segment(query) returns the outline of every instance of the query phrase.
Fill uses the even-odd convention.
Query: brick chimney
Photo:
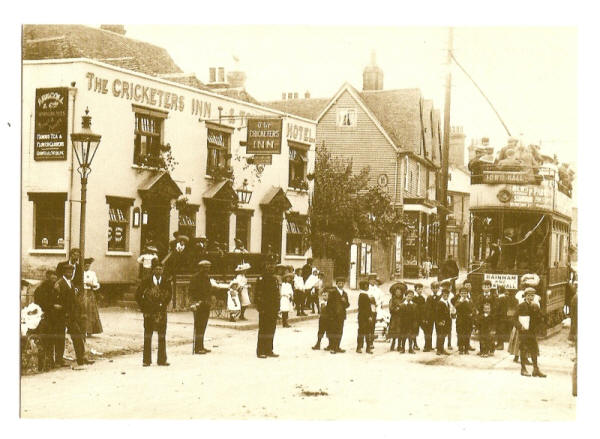
[[[242,88],[242,90],[245,86],[246,78],[246,73],[242,71],[229,71],[227,74],[227,81],[229,85],[229,87],[234,88]]]
[[[363,91],[378,90],[383,90],[383,71],[376,63],[376,55],[375,50],[372,50],[371,55],[371,60],[370,65],[364,68],[363,73]]]
[[[225,83],[225,71],[224,67],[218,67],[218,76],[217,81],[220,83]]]
[[[213,83],[216,82],[216,68],[214,67],[210,67],[209,70],[209,83]]]
[[[100,26],[101,29],[122,35],[126,34],[125,26],[124,25],[114,24],[104,24]]]
[[[304,95],[305,100],[306,99],[310,99],[310,92],[308,91],[306,91]]]
[[[452,126],[450,134],[449,155],[449,164],[453,166],[464,166],[465,162],[464,156],[465,154],[465,137],[464,131],[462,126]]]

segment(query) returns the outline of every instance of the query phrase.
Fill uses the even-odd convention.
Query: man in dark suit
[[[449,299],[449,291],[447,287],[443,287],[441,299],[437,302],[435,310],[436,343],[436,355],[450,355],[444,348],[444,340],[449,334],[452,322]]]
[[[275,267],[275,262],[269,259],[265,265],[265,273],[258,280],[256,286],[256,291],[255,304],[259,314],[259,321],[257,347],[257,358],[277,357],[280,355],[273,353],[273,343],[280,303],[280,298],[279,283],[274,273]]]
[[[330,318],[330,331],[328,335],[331,347],[330,351],[332,354],[346,352],[340,346],[343,330],[344,323],[349,305],[349,301],[348,294],[343,289],[345,281],[345,277],[339,275],[336,279],[336,286],[330,290],[327,303],[327,307]]]
[[[455,281],[459,274],[459,270],[458,266],[456,262],[451,254],[449,254],[440,271],[440,275],[438,280],[441,281],[446,279],[450,280],[451,286],[451,291],[456,295]]]
[[[356,352],[361,354],[363,345],[366,345],[366,353],[371,354],[373,353],[371,342],[371,328],[374,323],[376,313],[374,309],[374,300],[372,301],[368,294],[369,282],[365,280],[361,280],[359,283],[359,287],[361,291],[358,298],[358,324],[357,347]]]
[[[143,360],[143,367],[151,366],[151,349],[153,333],[156,331],[158,336],[158,353],[157,364],[160,366],[170,366],[167,361],[166,348],[167,306],[171,299],[171,290],[169,284],[163,275],[163,265],[159,262],[154,263],[152,276],[143,279],[136,292],[136,299],[144,318],[144,337]]]
[[[36,331],[40,335],[42,351],[38,357],[38,370],[45,371],[54,367],[55,363],[55,339],[54,335],[56,334],[55,311],[54,305],[56,301],[56,297],[54,291],[54,286],[58,279],[56,273],[49,269],[46,273],[46,278],[36,289],[34,293],[34,302],[42,309],[43,315]],[[64,324],[63,326],[63,340],[64,338]],[[62,356],[56,359],[62,360]]]
[[[82,330],[87,327],[85,319],[87,318],[87,314],[84,310],[83,297],[84,290],[83,283],[83,276],[84,270],[83,265],[83,261],[81,261],[81,254],[79,248],[72,248],[69,253],[69,259],[58,263],[56,269],[57,276],[61,276],[63,272],[63,266],[67,265],[71,265],[74,267],[72,275],[70,279],[73,285],[76,299],[74,305],[74,313],[77,317],[79,326]],[[86,334],[84,333],[84,340]]]
[[[204,338],[211,307],[213,287],[219,286],[215,281],[210,278],[208,273],[212,265],[210,261],[203,260],[198,263],[198,271],[191,279],[188,291],[192,302],[191,308],[193,312],[194,320],[193,354],[206,354],[212,351],[204,347]]]
[[[79,315],[81,311],[76,295],[83,294],[82,290],[76,291],[74,276],[74,266],[70,264],[62,264],[61,269],[62,276],[56,283],[54,287],[54,292],[58,306],[53,306],[57,311],[55,315],[56,328],[55,363],[62,367],[65,336],[64,334],[66,326],[74,346],[77,364],[81,365],[86,364],[92,364],[95,362],[85,358],[84,335],[80,323],[81,320]]]

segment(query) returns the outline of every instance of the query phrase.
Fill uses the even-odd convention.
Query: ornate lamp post
[[[82,128],[81,132],[71,134],[71,138],[73,145],[73,150],[76,156],[79,166],[77,170],[81,178],[80,242],[80,262],[82,268],[84,266],[85,250],[85,233],[86,211],[87,179],[91,171],[91,165],[99,145],[102,136],[91,131],[91,118],[87,107],[85,111],[85,116],[82,116]]]

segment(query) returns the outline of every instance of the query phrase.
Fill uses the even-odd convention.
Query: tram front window
[[[531,213],[518,212],[502,213],[495,212],[485,213],[479,213],[473,214],[473,259],[480,263],[484,262],[489,268],[504,271],[512,270],[542,272],[547,264],[548,221],[543,219],[543,215]]]

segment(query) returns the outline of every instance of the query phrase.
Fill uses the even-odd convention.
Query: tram
[[[470,208],[470,279],[474,295],[480,294],[483,280],[489,279],[493,286],[502,285],[509,291],[517,290],[522,276],[529,273],[538,274],[540,281],[536,288],[542,310],[547,317],[547,327],[553,327],[564,319],[563,307],[569,298],[570,256],[570,239],[572,208],[572,182],[575,174],[565,165],[558,165],[556,159],[541,155],[537,146],[522,147],[514,144],[503,148],[494,160],[491,149],[479,151],[478,156],[468,164],[471,173]]]

